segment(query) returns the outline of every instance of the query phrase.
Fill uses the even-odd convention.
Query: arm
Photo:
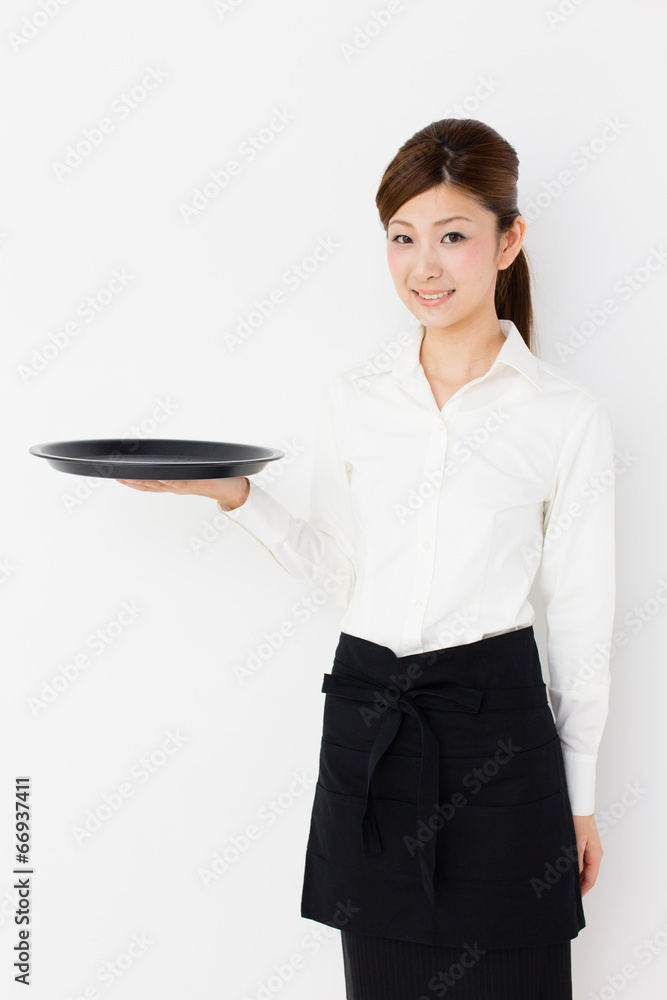
[[[347,608],[355,582],[357,566],[350,498],[348,469],[342,453],[340,431],[339,403],[334,378],[328,383],[316,441],[310,495],[310,518],[294,518],[286,508],[253,480],[249,478],[249,492],[244,502],[232,509],[218,502],[219,509],[246,531],[295,579],[313,588],[323,587],[336,605]]]
[[[608,713],[609,683],[609,664],[615,605],[615,508],[613,431],[605,403],[598,399],[575,421],[560,457],[553,489],[544,506],[544,543],[540,574],[540,588],[545,603],[547,627],[547,650],[550,678],[549,691],[562,748],[568,789],[573,814],[586,817],[594,813],[596,765],[599,744]]]

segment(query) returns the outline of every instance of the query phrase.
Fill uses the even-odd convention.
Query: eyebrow
[[[432,224],[435,226],[444,225],[456,219],[462,219],[473,222],[470,218],[459,215],[455,215],[444,219],[438,220]],[[412,224],[404,220],[398,219],[392,219],[387,225],[391,225],[395,223],[414,228]]]

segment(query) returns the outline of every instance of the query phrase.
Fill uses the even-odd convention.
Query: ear
[[[521,216],[517,216],[514,220],[510,229],[501,236],[501,249],[498,260],[498,269],[507,269],[519,253],[521,249],[527,226],[525,219]]]

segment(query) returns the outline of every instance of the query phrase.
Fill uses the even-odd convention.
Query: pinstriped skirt
[[[427,945],[387,938],[356,934],[343,928],[341,933],[347,1000],[436,1000],[443,997],[447,1000],[572,1000],[571,942],[524,948],[482,949],[473,945],[465,948]]]

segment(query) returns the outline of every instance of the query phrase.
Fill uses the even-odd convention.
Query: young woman
[[[384,173],[375,199],[387,239],[389,267],[398,295],[420,323],[374,360],[332,375],[327,388],[315,454],[309,520],[295,518],[267,492],[247,478],[194,482],[125,482],[140,490],[208,495],[294,577],[313,587],[323,587],[345,611],[331,672],[323,675],[324,711],[319,773],[306,854],[301,914],[340,929],[348,999],[354,1000],[470,1000],[572,1000],[570,943],[585,925],[582,897],[595,884],[602,853],[594,818],[596,757],[608,709],[609,653],[615,601],[614,550],[613,436],[606,403],[562,369],[539,359],[532,349],[530,275],[522,244],[527,226],[517,207],[518,158],[512,146],[486,124],[473,120],[444,119],[424,128],[404,143]],[[546,612],[549,685],[545,685],[533,630],[535,613],[527,595],[536,579]]]

